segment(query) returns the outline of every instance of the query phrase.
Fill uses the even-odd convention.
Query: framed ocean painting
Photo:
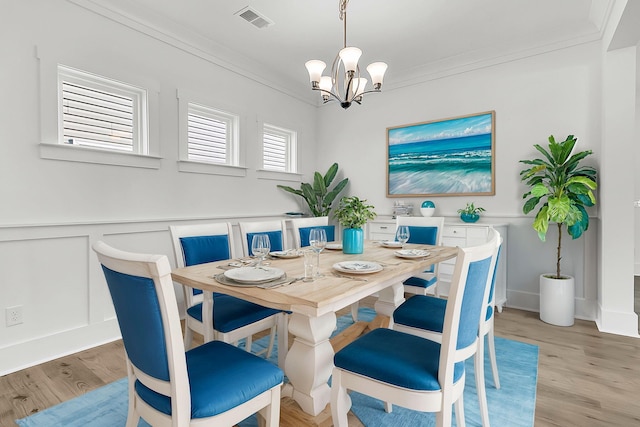
[[[387,128],[387,197],[425,196],[495,195],[495,111],[481,113],[439,120]]]

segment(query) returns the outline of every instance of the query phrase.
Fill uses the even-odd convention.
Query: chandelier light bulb
[[[344,47],[339,53],[340,59],[342,60],[346,73],[351,72],[355,73],[358,63],[359,58],[362,54],[362,52],[359,48],[355,47]]]
[[[310,60],[305,63],[305,67],[307,68],[311,82],[313,87],[317,87],[317,86],[320,81],[322,74],[323,70],[326,68],[326,64],[322,61],[318,60]]]
[[[369,73],[375,90],[379,90],[382,86],[384,75],[388,67],[386,63],[382,62],[374,62],[367,66],[367,70]]]

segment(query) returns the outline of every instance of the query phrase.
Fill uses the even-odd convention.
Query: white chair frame
[[[213,320],[214,300],[211,293],[193,294],[192,288],[183,286],[186,309],[201,302],[203,303],[202,312],[202,322],[190,316],[185,314],[185,331],[184,340],[186,349],[191,348],[193,340],[193,332],[201,334],[205,343],[214,339],[236,344],[238,340],[245,339],[245,347],[247,351],[251,351],[253,335],[270,328],[270,341],[266,353],[266,358],[270,357],[275,339],[276,329],[279,323],[283,322],[283,314],[266,318],[246,326],[224,333],[213,329]],[[170,231],[177,268],[185,267],[185,261],[180,238],[185,237],[216,235],[228,235],[230,258],[236,258],[236,252],[231,223],[216,223],[170,226]],[[285,324],[283,330],[287,331]]]
[[[185,353],[176,298],[171,275],[171,267],[166,256],[129,253],[113,248],[100,241],[92,245],[101,264],[114,271],[135,276],[153,279],[158,297],[162,320],[165,330],[167,354],[169,365],[169,381],[164,381],[151,377],[140,370],[127,358],[128,389],[129,403],[126,427],[137,427],[140,416],[153,426],[166,427],[189,426],[233,426],[239,422],[257,412],[266,420],[266,427],[275,427],[279,426],[281,385],[275,386],[252,399],[225,412],[209,418],[191,419],[191,398]],[[167,396],[171,396],[172,416],[160,412],[143,401],[136,392],[134,386],[136,379],[152,390]]]
[[[348,427],[347,413],[351,406],[351,401],[346,390],[354,390],[386,402],[386,411],[390,413],[393,403],[410,409],[425,412],[436,412],[436,426],[447,427],[451,425],[451,406],[455,405],[456,422],[459,427],[465,427],[463,396],[465,381],[465,375],[457,382],[453,384],[453,369],[456,362],[463,361],[475,353],[477,345],[477,337],[474,343],[462,349],[456,350],[461,307],[467,279],[468,267],[470,263],[492,256],[490,274],[495,266],[499,234],[494,230],[489,242],[483,245],[464,249],[459,248],[449,298],[449,302],[446,309],[439,365],[439,380],[441,387],[439,391],[419,391],[406,389],[334,367],[332,376],[331,399],[331,408],[334,427]],[[487,301],[489,287],[485,286],[483,301]],[[486,316],[485,312],[481,310],[481,316]],[[489,274],[488,281],[493,277]]]
[[[474,358],[474,368],[477,394],[478,394],[481,418],[483,427],[490,427],[488,408],[486,397],[486,390],[484,370],[484,350],[485,336],[488,336],[488,346],[494,384],[496,389],[500,389],[499,377],[496,357],[494,329],[495,299],[495,290],[490,301],[489,299],[490,289],[498,259],[493,264],[490,272],[484,301],[487,301],[483,309],[479,324],[478,340]],[[395,323],[391,318],[390,327],[395,330],[419,336],[435,342],[442,342],[442,335],[438,332],[421,329]],[[486,319],[486,312],[491,307],[491,315],[489,319]],[[498,248],[502,243],[502,237],[498,235]]]

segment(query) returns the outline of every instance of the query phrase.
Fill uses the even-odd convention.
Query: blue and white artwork
[[[427,195],[494,195],[494,111],[489,112],[443,120],[400,126],[387,129],[388,150],[388,196]]]

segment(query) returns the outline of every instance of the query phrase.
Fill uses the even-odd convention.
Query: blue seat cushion
[[[434,276],[430,278],[418,277],[414,276],[409,278],[402,283],[405,285],[419,287],[423,288],[427,288],[436,284],[437,282],[437,277]]]
[[[393,322],[402,325],[440,333],[442,333],[447,301],[447,300],[430,296],[416,295],[403,302],[393,313]]]
[[[485,318],[485,322],[486,321],[490,320],[493,314],[494,308],[488,305],[486,314]]]
[[[214,299],[213,322],[213,328],[220,332],[226,333],[261,320],[279,313],[280,311],[266,307],[228,295],[220,295]],[[202,302],[187,309],[187,315],[201,322],[202,322]]]
[[[283,382],[283,372],[275,365],[263,359],[231,345],[220,341],[212,341],[186,352],[186,359],[191,395],[191,418],[203,418],[217,415],[235,407],[249,400]],[[151,390],[136,380],[135,389],[142,400],[161,412],[171,416],[171,401],[170,397],[162,395]]]
[[[359,338],[335,354],[334,361],[336,367],[386,383],[413,390],[428,391],[436,391],[441,389],[438,379],[438,374],[441,344],[408,334],[384,328],[378,328]],[[464,371],[464,362],[457,362],[454,369],[454,383],[462,378]]]
[[[305,227],[299,228],[300,242],[300,247],[305,247],[310,245],[309,239],[310,231],[315,228],[324,229],[327,238],[327,242],[331,242],[335,241],[335,225],[327,225],[325,226],[321,226]]]

